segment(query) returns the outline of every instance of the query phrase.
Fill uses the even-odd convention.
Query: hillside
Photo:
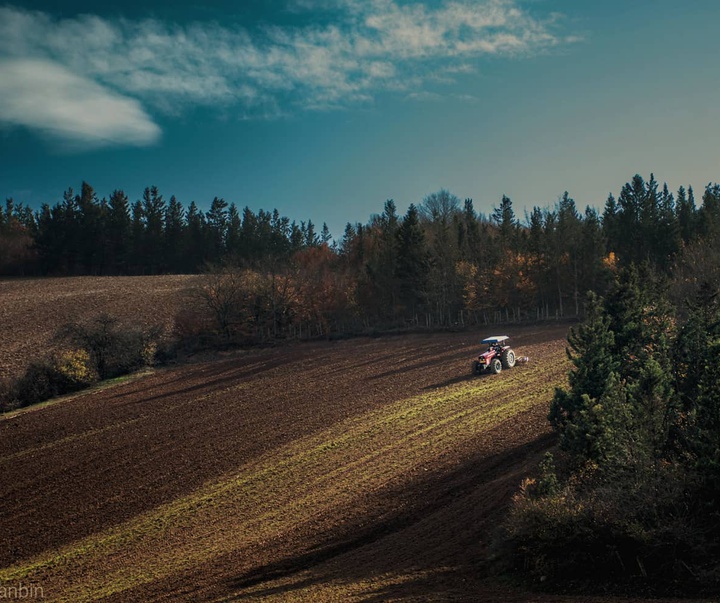
[[[12,416],[0,422],[0,462],[3,472],[0,525],[5,545],[0,551],[0,584],[40,584],[48,601],[247,600],[379,601],[405,599],[526,601],[529,595],[496,584],[486,575],[483,560],[491,534],[522,477],[532,468],[552,441],[545,417],[554,386],[562,382],[567,368],[563,327],[535,327],[514,331],[517,351],[530,356],[531,362],[496,376],[470,377],[468,363],[478,348],[479,333],[423,335],[300,345],[233,355],[223,360],[159,372],[146,378]]]
[[[0,378],[17,377],[30,362],[39,358],[53,345],[52,338],[57,329],[69,322],[95,317],[103,311],[123,320],[145,326],[158,324],[171,330],[174,316],[183,303],[185,295],[197,277],[181,275],[141,277],[79,277],[32,279],[0,279],[0,331],[2,338],[0,349]]]

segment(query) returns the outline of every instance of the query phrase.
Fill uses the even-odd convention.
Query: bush
[[[172,351],[160,343],[160,329],[154,328],[145,330],[135,327],[122,327],[115,318],[108,315],[101,315],[85,323],[68,324],[56,333],[55,339],[69,347],[49,358],[33,362],[27,369],[24,375],[14,382],[0,384],[0,410],[5,411],[34,404],[54,397],[83,389],[95,382],[129,373],[141,367],[154,364],[158,354],[169,357]]]
[[[23,376],[8,388],[5,393],[6,399],[5,404],[7,408],[28,406],[54,397],[83,389],[97,380],[96,373],[91,369],[89,355],[83,350],[64,351],[52,358],[35,362],[30,365]]]
[[[86,323],[74,323],[67,325],[60,330],[56,337],[86,352],[89,358],[90,365],[100,379],[107,379],[128,373],[141,367],[153,364],[161,332],[158,328],[144,329],[120,325],[117,319],[107,314],[103,314]]]
[[[550,586],[583,587],[590,583],[623,590],[652,587],[659,591],[668,590],[681,583],[690,581],[694,572],[691,568],[698,562],[696,547],[702,540],[687,511],[687,494],[674,486],[682,481],[670,470],[663,481],[666,487],[659,489],[648,487],[651,480],[619,479],[612,484],[592,478],[589,483],[569,482],[556,493],[542,496],[536,495],[526,485],[514,499],[512,509],[504,530],[505,546],[514,569],[522,571],[533,580]]]

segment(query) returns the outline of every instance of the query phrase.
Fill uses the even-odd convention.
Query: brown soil
[[[553,441],[546,420],[548,399],[567,369],[563,326],[513,329],[515,349],[531,362],[496,376],[470,376],[470,360],[479,348],[480,333],[417,335],[298,345],[234,354],[220,360],[163,371],[137,381],[67,400],[0,421],[0,535],[0,585],[20,582],[41,584],[47,600],[180,601],[296,600],[301,601],[572,601],[580,599],[527,593],[493,580],[485,565],[489,541],[521,479],[530,472]],[[582,598],[586,601],[610,601],[606,598]]]

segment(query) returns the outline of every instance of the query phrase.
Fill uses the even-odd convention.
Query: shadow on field
[[[192,365],[188,368],[176,369],[172,372],[168,372],[158,386],[162,393],[152,395],[152,388],[139,403],[145,405],[151,402],[187,395],[202,391],[206,395],[210,392],[232,385],[236,385],[244,380],[263,375],[273,370],[288,364],[288,357],[275,355],[262,360],[254,359],[248,360],[246,364],[239,364],[237,359],[197,365]],[[118,400],[124,398],[134,398],[139,392],[147,390],[147,382],[142,382],[135,387],[129,388],[122,392],[110,396],[110,400]],[[177,381],[182,386],[169,389],[167,384],[169,380]],[[183,385],[188,382],[194,385]],[[182,379],[179,375],[182,370]]]
[[[411,363],[413,359],[407,359],[403,365],[395,369],[385,371],[369,377],[369,380],[378,380],[406,373],[410,371],[434,367],[440,362],[448,364],[468,358],[467,353],[463,350],[458,352],[444,352],[440,354],[431,355],[431,357],[428,361],[428,354],[419,355],[417,359],[424,358],[421,362]]]
[[[460,383],[478,380],[490,377],[490,374],[482,374],[472,373],[469,369],[467,373],[436,383],[424,387],[425,390],[433,390],[440,389]]]
[[[317,535],[317,545],[270,564],[258,567],[234,578],[227,585],[230,601],[254,600],[273,595],[299,596],[294,591],[330,583],[353,585],[353,596],[369,602],[379,602],[397,598],[419,597],[423,600],[487,600],[489,569],[486,562],[489,542],[522,478],[535,468],[543,453],[554,444],[554,435],[547,433],[517,445],[507,444],[501,452],[495,453],[491,449],[503,448],[503,444],[490,446],[450,470],[438,470],[399,488],[371,494],[361,501],[352,523]],[[384,585],[374,591],[371,583],[376,580]],[[358,584],[367,584],[365,592],[357,593]],[[506,441],[499,431],[492,439]],[[501,426],[506,435],[509,425]],[[504,588],[504,595],[513,594]]]

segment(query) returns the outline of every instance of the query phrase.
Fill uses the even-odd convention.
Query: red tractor
[[[508,369],[516,365],[516,357],[514,352],[507,343],[509,337],[504,335],[485,338],[482,342],[488,346],[487,350],[479,355],[477,360],[473,361],[472,370],[474,374],[480,374],[486,372],[497,374],[501,372],[503,368]]]

